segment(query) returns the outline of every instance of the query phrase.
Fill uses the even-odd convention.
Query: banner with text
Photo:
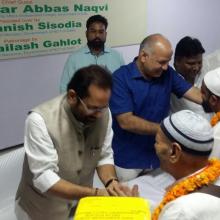
[[[104,16],[108,19],[109,25],[107,31],[107,44],[112,47],[136,44],[140,42],[146,36],[147,28],[147,4],[146,0],[98,0],[94,1],[88,0],[31,0],[0,0],[0,59],[4,59],[42,55],[69,52],[77,49],[86,43],[85,33],[86,29],[85,25],[87,18],[95,14],[100,14]]]

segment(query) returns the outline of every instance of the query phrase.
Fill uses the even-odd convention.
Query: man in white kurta
[[[203,107],[206,112],[215,112],[215,120],[211,120],[214,121],[216,122],[211,122],[214,129],[214,143],[213,150],[210,156],[211,157],[215,157],[220,158],[220,67],[210,71],[205,75],[203,83],[201,90],[203,94]]]
[[[140,196],[150,200],[151,210],[153,210],[162,200],[167,191],[171,189],[176,184],[187,179],[187,178],[199,173],[211,166],[211,163],[208,159],[211,152],[214,140],[213,137],[213,130],[209,122],[200,115],[188,110],[182,110],[164,119],[157,134],[156,139],[155,148],[160,161],[161,169],[166,172],[159,171],[145,176],[140,177],[135,180],[128,182],[130,183],[139,185]],[[220,220],[220,215],[219,209],[220,199],[217,194],[213,194],[202,191],[202,188],[198,188],[200,191],[177,197],[164,205],[158,219],[161,220],[213,220]],[[220,186],[220,185],[219,172],[214,183],[215,185]]]

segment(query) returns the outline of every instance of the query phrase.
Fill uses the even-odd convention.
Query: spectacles
[[[80,102],[81,103],[88,114],[93,114],[99,112],[103,113],[103,112],[107,110],[108,106],[100,108],[96,107],[90,108],[92,107],[89,108],[83,101],[79,96],[77,96]]]

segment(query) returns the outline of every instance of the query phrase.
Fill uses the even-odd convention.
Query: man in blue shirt
[[[120,67],[113,75],[113,85],[112,96],[110,102],[110,107],[113,117],[113,125],[114,133],[113,142],[114,158],[116,166],[116,170],[119,178],[124,181],[134,178],[140,174],[143,170],[156,168],[159,167],[159,162],[154,149],[155,135],[159,127],[160,122],[168,115],[170,102],[171,91],[179,97],[184,97],[190,100],[198,103],[202,102],[200,90],[194,87],[186,81],[176,72],[168,64],[172,56],[172,48],[170,42],[163,36],[159,34],[155,34],[149,36],[142,41],[137,59],[128,65]]]
[[[82,67],[88,66],[92,64],[103,66],[111,72],[113,72],[117,69],[122,65],[124,65],[124,61],[122,55],[115,50],[107,47],[105,45],[107,33],[106,31],[108,24],[107,19],[100,15],[95,15],[90,17],[87,21],[86,26],[87,30],[86,31],[87,45],[72,53],[69,57],[64,67],[63,73],[61,78],[60,87],[60,93],[66,92],[68,84],[73,75],[76,71]]]

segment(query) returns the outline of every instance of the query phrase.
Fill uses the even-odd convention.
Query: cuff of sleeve
[[[97,166],[100,166],[108,164],[114,165],[114,161],[113,158],[106,158],[108,159],[103,159],[98,162]]]
[[[122,114],[130,112],[133,112],[133,110],[129,109],[125,109],[121,108],[119,109],[114,111],[114,110],[111,111],[112,115],[116,116]]]
[[[33,182],[34,186],[38,189],[43,193],[45,192],[61,179],[56,173],[50,170],[48,170],[46,171],[37,178],[33,180]]]
[[[184,92],[180,95],[177,95],[178,98],[182,98],[187,91],[193,87],[194,86],[189,83],[187,87],[186,87]]]

